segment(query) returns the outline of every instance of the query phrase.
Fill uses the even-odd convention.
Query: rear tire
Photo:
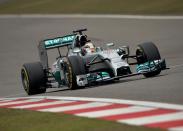
[[[46,92],[46,76],[41,63],[39,62],[36,62],[32,63],[28,63],[24,64],[21,70],[21,74],[22,82],[24,88],[28,95],[30,95],[44,93]]]
[[[81,57],[77,56],[72,56],[68,57],[68,86],[70,90],[71,88],[71,90],[79,88],[79,86],[77,84],[76,76],[79,75],[86,74],[86,71],[83,59]]]
[[[138,64],[141,64],[147,62],[156,60],[160,60],[161,58],[159,51],[155,44],[151,42],[146,42],[148,43],[145,43],[138,45],[136,52],[137,60]],[[155,71],[154,71],[142,74],[146,77],[152,77],[157,75],[160,74],[161,70],[157,70]]]

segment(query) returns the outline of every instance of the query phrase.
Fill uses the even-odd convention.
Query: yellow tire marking
[[[28,84],[28,85],[25,85],[29,87],[29,80],[28,74],[24,66],[23,68],[22,68],[25,73],[25,77]]]

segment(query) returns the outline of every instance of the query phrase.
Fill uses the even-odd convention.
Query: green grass
[[[181,0],[128,0],[9,0],[6,2],[4,2],[0,4],[0,14],[22,14],[26,13],[27,14],[31,13],[32,14],[36,13],[47,14],[71,14],[75,13],[88,14],[145,14],[152,15],[156,14],[165,15],[182,15],[183,13],[183,1]]]
[[[0,131],[62,131],[112,131],[157,131],[160,129],[154,129],[142,127],[126,125],[114,122],[92,119],[78,117],[71,115],[67,115],[62,113],[58,114],[52,113],[47,113],[31,111],[22,110],[10,109],[0,109]]]

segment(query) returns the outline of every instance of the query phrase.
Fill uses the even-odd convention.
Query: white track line
[[[0,101],[3,101],[4,99],[0,97]]]
[[[0,101],[0,106],[1,104],[1,103],[10,102],[13,100],[6,100],[4,99],[3,101],[3,99]]]
[[[20,106],[15,106],[11,108],[23,109],[37,107],[46,106],[58,104],[62,104],[74,102],[72,101],[53,101],[55,102],[51,102],[41,103],[35,104]]]
[[[84,113],[75,114],[75,115],[85,117],[93,118],[97,118],[107,116],[122,114],[132,113],[136,112],[147,111],[152,110],[155,108],[146,107],[132,106],[133,107],[128,107],[113,109],[105,110],[101,111],[97,111]]]
[[[142,125],[154,123],[169,121],[178,120],[182,120],[183,118],[183,112],[175,112],[177,113],[172,113],[160,115],[151,116],[136,118],[122,120],[118,120],[118,122],[130,124],[135,125]]]
[[[61,112],[74,110],[83,109],[90,109],[90,108],[110,105],[115,103],[118,104],[126,104],[130,106],[126,107],[125,107],[109,109],[96,111],[91,111],[83,113],[77,113],[74,115],[78,116],[94,118],[106,117],[107,116],[118,115],[132,113],[142,112],[146,111],[150,111],[158,108],[171,109],[177,110],[177,111],[173,113],[161,114],[146,116],[122,119],[117,121],[117,122],[135,125],[144,125],[157,123],[166,122],[177,120],[183,120],[183,105],[171,104],[154,102],[138,101],[128,100],[114,99],[98,98],[76,97],[66,97],[46,96],[33,96],[29,97],[25,97],[7,98],[1,98],[2,101],[7,101],[7,102],[0,104],[0,108],[2,106],[11,105],[11,108],[18,108],[22,109],[38,107],[36,111],[51,112]],[[36,102],[44,99],[47,99],[58,100],[56,101],[46,103],[42,103],[38,104],[38,103],[30,105],[26,102]],[[182,131],[183,127],[181,126],[176,126],[173,128],[169,128],[169,130],[174,131]],[[79,102],[75,105],[71,105],[71,104],[63,106],[59,105],[56,104],[60,104],[69,103],[71,102]],[[12,105],[16,104],[24,104],[24,103],[29,105],[16,106],[16,107]],[[42,106],[48,106],[48,108],[38,108]],[[84,101],[84,103],[80,103],[79,101]],[[56,106],[52,106],[50,105],[55,105]]]
[[[183,110],[183,105],[175,104],[162,103],[158,102],[143,101],[129,100],[119,99],[103,98],[97,98],[81,97],[66,97],[50,96],[33,96],[31,97],[18,97],[21,98],[29,98],[42,99],[40,98],[49,99],[63,100],[78,101],[93,101],[109,103],[110,103],[127,104],[141,106],[152,107],[159,108],[170,109],[179,110]]]
[[[183,131],[183,126],[181,126],[179,127],[169,128],[170,131]]]
[[[142,19],[159,20],[182,20],[183,18],[183,16],[154,16],[138,15],[113,15],[109,14],[103,15],[104,14],[99,15],[95,14],[70,14],[72,15],[63,14],[59,15],[55,14],[50,15],[48,14],[26,14],[22,15],[0,15],[0,18],[7,18],[5,19],[10,18],[39,18],[37,19],[44,18],[49,18],[53,19],[62,18],[87,18],[108,19]]]
[[[17,99],[21,98],[38,99],[53,99],[58,100],[75,101],[93,101],[109,103],[110,103],[127,104],[141,106],[151,107],[167,109],[182,110],[183,110],[183,105],[175,104],[162,103],[158,102],[144,101],[129,100],[121,99],[105,98],[97,98],[81,97],[64,97],[58,96],[60,97],[56,96],[32,96],[30,97],[24,97],[8,98],[4,98],[7,100]]]
[[[12,101],[9,102],[8,100],[6,103],[2,103],[1,102],[0,107],[3,106],[11,105],[16,104],[21,104],[31,102],[36,102],[41,100],[39,99],[30,99],[26,100],[14,101],[10,102]]]
[[[97,107],[103,106],[110,105],[110,103],[106,103],[94,102],[89,102],[91,103],[83,104],[73,105],[60,107],[52,108],[45,109],[39,110],[37,111],[50,112],[60,112],[73,110],[80,109],[84,109],[88,108]]]

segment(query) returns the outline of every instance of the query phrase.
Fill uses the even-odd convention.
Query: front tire
[[[136,52],[137,59],[137,63],[140,64],[147,62],[153,61],[156,60],[160,60],[161,58],[159,51],[155,44],[151,42],[146,42],[148,43],[145,43],[138,45]],[[160,74],[161,70],[160,69],[158,70],[142,74],[146,77],[152,77],[157,75]]]
[[[79,88],[79,85],[78,87],[77,82],[76,78],[77,80],[76,76],[79,75],[87,74],[86,73],[86,71],[83,59],[79,56],[72,56],[68,57],[68,78],[67,76],[68,80],[68,86],[70,90],[71,88],[71,90]]]
[[[39,62],[36,62],[32,63],[28,63],[24,64],[21,70],[21,76],[22,82],[24,89],[28,95],[30,95],[44,93],[46,92],[46,76],[41,63]]]

